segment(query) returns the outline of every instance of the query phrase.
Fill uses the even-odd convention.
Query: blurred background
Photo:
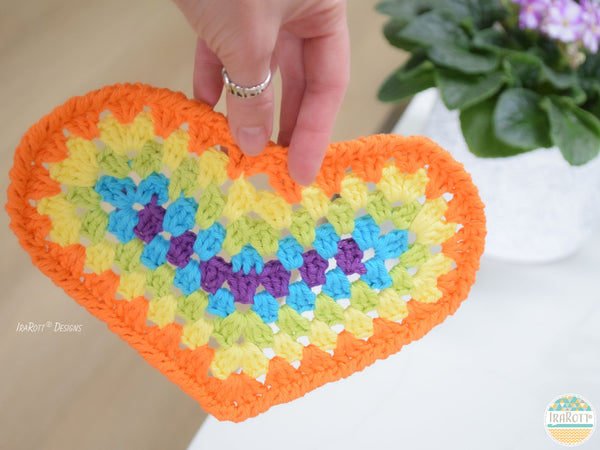
[[[90,315],[36,269],[9,229],[7,215],[3,210],[0,219],[0,280],[3,291],[0,304],[0,449],[135,449],[185,448],[206,417],[195,401],[148,364],[132,349],[109,331],[105,324]],[[195,36],[174,4],[163,0],[143,0],[88,2],[72,0],[35,0],[31,2],[0,1],[0,133],[3,150],[0,154],[1,201],[4,206],[14,150],[28,127],[71,97],[117,82],[140,82],[192,94],[192,73]],[[403,105],[382,104],[375,99],[378,86],[390,71],[402,63],[406,57],[386,43],[380,30],[385,19],[374,11],[375,0],[349,1],[348,10],[352,49],[351,82],[332,137],[333,141],[347,140],[391,129]],[[82,331],[77,333],[18,333],[18,322],[82,324]]]

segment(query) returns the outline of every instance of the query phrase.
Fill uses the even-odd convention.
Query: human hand
[[[223,86],[221,70],[225,66],[230,79],[238,85],[246,87],[258,85],[264,81],[270,68],[273,73],[279,68],[282,80],[282,94],[278,143],[283,146],[289,146],[288,169],[293,179],[301,185],[308,185],[316,178],[329,143],[332,129],[349,80],[350,47],[346,19],[346,3],[339,0],[174,0],[198,35],[194,74],[194,96],[213,106],[218,102]],[[256,97],[240,98],[228,93],[226,100],[229,124],[234,140],[247,155],[259,155],[265,147],[273,131],[274,99],[273,87],[269,87]]]

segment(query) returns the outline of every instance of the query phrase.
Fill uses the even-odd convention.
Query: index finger
[[[321,166],[326,150],[331,138],[331,133],[349,81],[350,65],[350,45],[347,27],[345,21],[341,20],[338,26],[334,27],[330,34],[319,37],[307,39],[304,47],[306,86],[293,133],[291,138],[288,156],[288,169],[293,179],[301,185],[309,185],[315,178]]]

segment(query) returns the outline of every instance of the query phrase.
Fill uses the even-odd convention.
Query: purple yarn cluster
[[[214,256],[208,260],[200,262],[201,284],[202,289],[214,295],[226,281],[236,302],[247,304],[252,304],[257,290],[260,285],[275,298],[288,296],[291,271],[286,270],[281,262],[277,260],[272,260],[265,263],[261,273],[257,273],[253,267],[247,275],[242,271],[234,271],[231,263],[218,256]],[[303,263],[298,270],[304,282],[309,287],[327,284],[326,273],[330,263],[313,249],[302,254]],[[335,257],[337,265],[345,275],[356,274],[365,274],[367,270],[362,261],[363,253],[352,238],[341,240],[338,244],[339,251]]]
[[[537,30],[552,38],[568,44],[580,44],[592,53],[597,53],[600,39],[600,2],[596,0],[511,0],[515,3],[520,5],[519,18],[520,27]]]

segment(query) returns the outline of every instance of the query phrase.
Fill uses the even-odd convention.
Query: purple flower
[[[519,25],[521,28],[538,29],[543,20],[544,16],[550,5],[550,0],[513,0],[514,3],[521,5],[519,16]]]
[[[583,44],[590,52],[595,53],[598,51],[600,36],[600,6],[597,0],[582,0],[581,5],[583,12],[582,18],[585,26],[582,33],[581,38]]]
[[[552,38],[554,38],[566,43],[576,42],[582,35],[584,26],[583,17],[583,9],[579,4],[572,0],[556,0],[551,3],[546,19],[542,22],[542,31]]]

